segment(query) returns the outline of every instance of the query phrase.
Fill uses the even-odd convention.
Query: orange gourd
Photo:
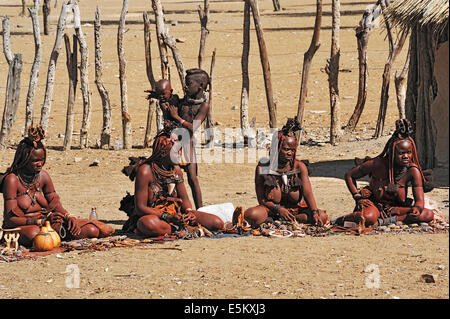
[[[33,241],[33,247],[35,251],[41,251],[39,252],[45,251],[49,251],[53,249],[54,248],[54,244],[52,236],[48,231],[48,229],[44,226],[42,227],[41,227],[40,231],[35,237]]]
[[[49,234],[50,233],[51,235],[54,243],[54,247],[59,247],[61,243],[61,239],[59,235],[51,226],[50,222],[48,221],[45,222],[45,226],[47,229]]]

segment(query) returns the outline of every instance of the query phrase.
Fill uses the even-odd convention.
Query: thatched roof
[[[429,28],[435,35],[439,36],[444,32],[448,32],[449,6],[449,0],[396,0],[388,6],[388,7],[385,11],[385,16],[394,26],[405,27],[416,27],[416,26]]]

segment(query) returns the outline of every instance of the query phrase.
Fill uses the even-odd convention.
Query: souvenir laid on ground
[[[294,236],[293,235],[293,233],[291,231],[285,230],[273,230],[269,232],[269,236],[272,237],[285,238]]]

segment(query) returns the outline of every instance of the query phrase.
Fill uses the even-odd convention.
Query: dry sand
[[[378,298],[449,298],[449,234],[423,235],[403,235],[385,234],[373,236],[341,236],[274,239],[263,237],[184,240],[164,243],[164,247],[173,247],[181,250],[162,250],[153,245],[147,248],[117,248],[107,251],[77,251],[31,260],[0,264],[0,297],[5,298],[206,298]],[[61,152],[62,140],[57,134],[64,133],[68,86],[64,47],[58,61],[50,125],[47,138],[48,158],[45,169],[50,173],[65,208],[73,215],[87,218],[91,207],[96,206],[100,219],[120,229],[127,216],[117,208],[126,191],[133,192],[133,184],[119,171],[128,163],[128,156],[149,155],[150,150],[140,148],[144,137],[147,112],[144,90],[149,88],[145,70],[142,12],[147,10],[153,19],[150,0],[130,0],[125,37],[127,65],[128,98],[133,130],[133,150],[107,151],[94,148],[100,134],[102,114],[100,99],[94,83],[93,22],[96,4],[100,6],[103,22],[104,81],[111,96],[113,111],[113,142],[121,139],[120,102],[116,43],[118,18],[123,1],[80,1],[81,15],[90,50],[89,76],[93,110],[90,134],[90,149]],[[323,143],[319,146],[300,145],[298,157],[311,161],[311,181],[318,205],[334,218],[353,210],[353,201],[343,181],[343,173],[351,167],[354,157],[373,156],[380,153],[398,115],[393,81],[391,87],[385,136],[377,140],[371,140],[378,112],[382,72],[388,53],[388,44],[381,28],[374,29],[369,39],[369,87],[367,103],[356,132],[343,138],[339,145],[333,147],[328,144],[329,100],[327,76],[323,69],[330,54],[331,1],[324,1],[321,44],[312,62],[305,119],[306,140],[310,138]],[[283,11],[274,13],[271,0],[260,1],[262,25],[269,55],[279,126],[296,113],[303,56],[310,43],[315,11],[315,1],[280,0]],[[205,64],[209,70],[211,53],[216,47],[214,115],[220,129],[239,127],[239,111],[232,108],[240,105],[243,3],[239,1],[212,1]],[[199,175],[205,205],[230,202],[237,206],[249,207],[256,204],[253,181],[255,159],[241,163],[199,163]],[[354,29],[367,5],[373,2],[344,0],[342,4],[340,69],[352,72],[340,72],[341,119],[345,124],[353,110],[357,98],[358,62]],[[22,92],[16,123],[11,134],[11,145],[20,140],[24,124],[25,99],[34,50],[30,17],[20,17],[20,1],[2,0],[0,7],[0,15],[9,15],[12,30],[11,51],[23,54]],[[171,34],[185,41],[177,44],[186,68],[196,67],[200,32],[197,7],[202,1],[178,1],[163,1],[167,20],[178,20],[178,25],[169,25]],[[256,117],[256,127],[267,127],[268,119],[263,80],[257,42],[252,23],[250,62],[250,118]],[[49,56],[53,46],[60,5],[50,13],[50,36],[42,35],[43,55],[35,101],[35,123],[39,122]],[[426,195],[436,202],[444,216],[448,221],[448,169],[436,169],[437,188]],[[67,288],[67,266],[75,264],[80,271],[80,288]],[[0,55],[0,100],[4,100],[7,65],[4,55]],[[0,171],[4,171],[13,160],[14,147],[0,152]],[[81,91],[77,89],[75,132],[80,130],[82,112]],[[160,72],[156,41],[152,41],[153,70],[158,79]],[[375,272],[367,272],[375,266],[380,275],[378,288],[366,284]],[[175,66],[171,60],[174,91],[181,94]],[[404,48],[393,67],[393,72],[402,68],[406,52]],[[422,274],[433,274],[436,283],[424,283],[420,278]],[[99,167],[89,167],[94,160],[99,160]],[[226,147],[223,152],[230,155],[232,150]],[[73,145],[78,145],[77,134]]]

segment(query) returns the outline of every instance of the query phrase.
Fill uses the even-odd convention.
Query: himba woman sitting
[[[183,174],[179,165],[181,150],[181,144],[175,136],[164,130],[155,137],[152,155],[146,159],[142,158],[130,158],[131,162],[129,166],[125,167],[122,172],[135,182],[135,191],[134,196],[128,195],[122,200],[120,209],[126,212],[129,217],[122,229],[144,237],[152,237],[169,235],[184,228],[183,226],[196,226],[200,225],[211,231],[223,230],[223,221],[215,215],[194,210],[188,196],[183,179]]]
[[[265,163],[261,160],[256,167],[255,176],[255,186],[257,198],[259,205],[247,209],[244,214],[245,219],[254,229],[263,223],[270,217],[273,220],[279,219],[322,226],[328,223],[328,217],[324,210],[318,209],[312,190],[309,178],[308,168],[305,162],[296,159],[298,143],[295,132],[300,129],[297,119],[288,119],[287,123],[281,130],[274,134],[270,148],[269,161]]]
[[[28,131],[28,136],[21,140],[16,150],[13,162],[4,174],[0,174],[0,189],[3,193],[4,203],[3,228],[20,228],[20,234],[19,243],[27,247],[31,246],[33,239],[40,231],[40,227],[44,225],[46,221],[50,221],[51,227],[59,233],[63,241],[72,239],[106,237],[110,235],[115,231],[112,227],[96,220],[80,219],[71,216],[63,207],[60,202],[60,198],[56,192],[50,175],[43,168],[46,161],[46,148],[42,142],[45,134],[41,127],[31,127]]]
[[[433,190],[429,171],[423,172],[419,163],[415,143],[411,136],[413,132],[411,123],[406,119],[396,120],[396,130],[386,144],[382,153],[373,159],[367,158],[360,164],[348,171],[345,175],[346,184],[356,203],[353,213],[340,217],[332,221],[337,225],[343,226],[345,221],[360,223],[364,222],[365,226],[378,225],[386,225],[400,221],[407,223],[431,222],[435,218],[441,218],[437,212],[424,207],[424,193]],[[371,179],[368,186],[360,189],[357,187],[356,180],[368,175]],[[413,198],[408,198],[408,189],[411,185]]]

